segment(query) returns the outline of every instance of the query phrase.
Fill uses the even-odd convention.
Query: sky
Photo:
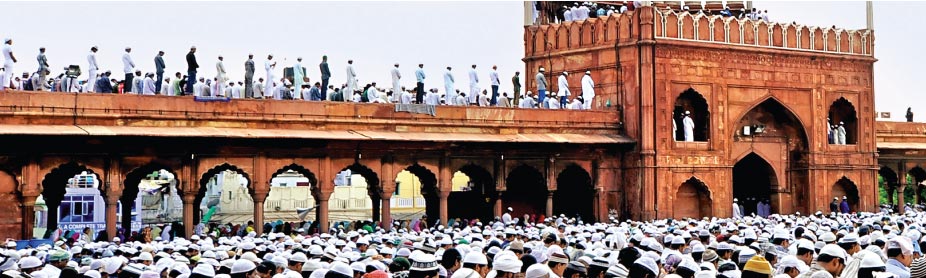
[[[13,50],[20,62],[16,64],[15,72],[34,71],[37,67],[35,59],[39,47],[46,46],[48,58],[54,72],[70,64],[80,65],[86,74],[86,57],[92,45],[99,46],[97,58],[102,70],[112,70],[116,77],[122,74],[121,58],[125,47],[130,46],[136,66],[146,72],[154,70],[154,57],[159,49],[166,52],[167,75],[186,71],[184,56],[192,45],[197,46],[198,76],[215,77],[217,56],[224,56],[226,68],[231,80],[242,80],[247,53],[253,53],[258,69],[255,78],[264,76],[263,62],[271,52],[278,63],[276,76],[281,76],[283,66],[292,66],[300,56],[312,82],[319,81],[317,66],[322,55],[327,55],[332,73],[331,84],[343,84],[347,59],[352,59],[361,84],[377,80],[380,87],[389,87],[391,65],[399,62],[404,86],[414,87],[414,70],[420,62],[425,65],[426,87],[442,87],[444,67],[451,66],[459,85],[471,64],[476,64],[481,76],[482,87],[489,87],[487,75],[492,65],[497,65],[502,80],[508,80],[515,71],[524,71],[523,2],[511,1],[449,2],[176,2],[0,2],[0,36],[14,38]],[[890,2],[874,2],[875,56],[879,61],[875,64],[876,111],[892,112],[892,120],[903,120],[905,108],[926,99],[915,84],[925,73],[914,66],[926,63],[926,57],[917,51],[926,43],[926,18],[917,12],[926,9],[926,2]],[[806,25],[862,29],[866,26],[865,3],[860,1],[801,2],[779,1],[756,1],[753,6],[769,11],[771,21],[794,21]],[[926,106],[913,106],[918,119],[926,118]]]

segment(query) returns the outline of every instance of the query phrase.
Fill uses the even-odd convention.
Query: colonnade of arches
[[[261,189],[260,183],[246,167],[240,167],[227,161],[193,175],[186,173],[189,169],[176,164],[151,162],[129,169],[124,174],[111,172],[119,167],[97,167],[74,160],[63,163],[40,175],[41,187],[36,202],[23,202],[43,206],[42,213],[25,218],[30,229],[40,226],[48,227],[44,231],[33,234],[33,238],[44,238],[69,227],[91,227],[105,238],[110,238],[116,233],[137,231],[138,227],[153,223],[184,224],[183,231],[174,231],[175,235],[185,236],[197,224],[216,220],[229,207],[252,207],[251,214],[241,219],[253,220],[258,231],[261,223],[276,220],[265,219],[264,204],[268,193],[290,185],[278,185],[282,176],[294,181],[296,187],[307,187],[309,209],[315,211],[304,219],[319,223],[314,228],[327,229],[333,190],[320,184],[320,178],[309,168],[295,163],[278,168],[270,175],[269,188]],[[398,196],[401,186],[413,186],[425,203],[421,214],[430,216],[432,226],[439,220],[446,225],[448,219],[486,222],[501,215],[503,208],[510,207],[515,218],[535,220],[553,214],[561,214],[587,221],[596,220],[598,194],[590,171],[576,163],[565,163],[561,169],[539,169],[531,164],[521,163],[504,172],[504,177],[495,177],[496,169],[472,163],[453,168],[455,183],[448,186],[439,181],[440,176],[431,169],[416,162],[402,169],[393,177],[381,182],[381,175],[390,172],[371,169],[359,160],[341,169],[340,174],[329,177],[334,187],[341,186],[343,174],[347,173],[354,183],[365,187],[370,219],[388,229],[392,219],[389,199]],[[404,174],[414,176],[411,184],[404,185],[399,182]],[[184,181],[183,176],[196,176],[196,181]],[[58,221],[66,221],[72,226],[62,226]],[[23,236],[31,233],[23,227]]]
[[[878,169],[879,202],[883,205],[888,205],[895,210],[901,210],[905,204],[926,204],[926,199],[924,199],[924,189],[926,189],[926,170],[918,164],[908,168],[906,164],[895,168],[884,165]],[[902,174],[894,169],[908,169]]]

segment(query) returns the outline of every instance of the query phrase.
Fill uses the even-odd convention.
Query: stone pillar
[[[318,199],[318,218],[317,220],[319,229],[319,233],[324,233],[328,232],[329,228],[329,203],[330,196],[333,192],[324,192],[324,191],[319,194]]]
[[[182,197],[183,207],[183,221],[184,231],[185,235],[189,238],[193,234],[194,228],[194,204],[196,196],[194,192],[184,192]]]
[[[392,231],[391,204],[391,198],[393,194],[392,192],[383,192],[380,197],[381,201],[381,209],[380,207],[381,215],[381,227],[387,231]]]
[[[265,192],[261,192],[255,191],[253,197],[254,210],[254,214],[255,232],[259,235],[263,234],[264,216],[264,203],[270,191]]]
[[[438,191],[439,199],[439,207],[440,219],[441,225],[447,226],[449,218],[448,213],[448,198],[450,194],[450,191]]]
[[[495,201],[493,212],[496,218],[500,218],[503,214],[503,206],[502,197],[504,193],[504,191],[499,191],[498,193],[498,197]]]
[[[451,166],[449,153],[444,153],[439,166],[439,173],[440,175],[437,193],[439,197],[439,216],[441,225],[447,226],[449,219],[448,198],[452,190],[452,178],[453,174],[451,170]]]
[[[118,196],[107,196],[104,198],[105,208],[105,223],[106,231],[109,237],[105,240],[111,240],[116,236],[117,230],[117,205],[119,200]]]
[[[23,196],[22,209],[21,209],[23,216],[22,215],[23,222],[22,229],[22,239],[26,240],[34,238],[33,231],[35,220],[35,213],[34,208],[37,196]]]
[[[896,195],[897,193],[897,209],[896,209],[898,213],[903,214],[905,213],[905,203],[904,196],[905,184],[901,184],[901,186],[897,188]]]
[[[553,216],[553,198],[555,191],[549,191],[548,193],[546,205],[546,215],[548,218]]]
[[[547,200],[545,209],[545,213],[547,217],[552,217],[553,213],[553,194],[555,193],[557,186],[556,182],[556,178],[555,157],[550,155],[546,161],[544,166],[545,170],[547,195]]]

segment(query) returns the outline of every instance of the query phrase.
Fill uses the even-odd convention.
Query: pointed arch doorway
[[[783,213],[792,213],[796,211],[806,211],[811,201],[806,195],[809,190],[808,138],[802,120],[790,109],[772,95],[759,100],[734,123],[732,160],[735,161],[733,172],[733,197],[738,199],[746,215],[758,211],[757,203],[768,201],[768,214]]]
[[[772,205],[772,200],[773,188],[778,187],[778,180],[774,170],[766,160],[754,153],[750,153],[741,159],[734,165],[733,172],[733,196],[738,199],[739,204],[743,206],[743,211],[744,215],[759,214],[759,204],[769,204],[772,208],[768,213],[776,213],[778,204]]]

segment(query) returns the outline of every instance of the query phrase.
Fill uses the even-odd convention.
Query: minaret
[[[873,1],[868,0],[870,1],[866,1],[866,19],[867,23],[866,28],[869,30],[873,30],[874,21],[873,20]]]

